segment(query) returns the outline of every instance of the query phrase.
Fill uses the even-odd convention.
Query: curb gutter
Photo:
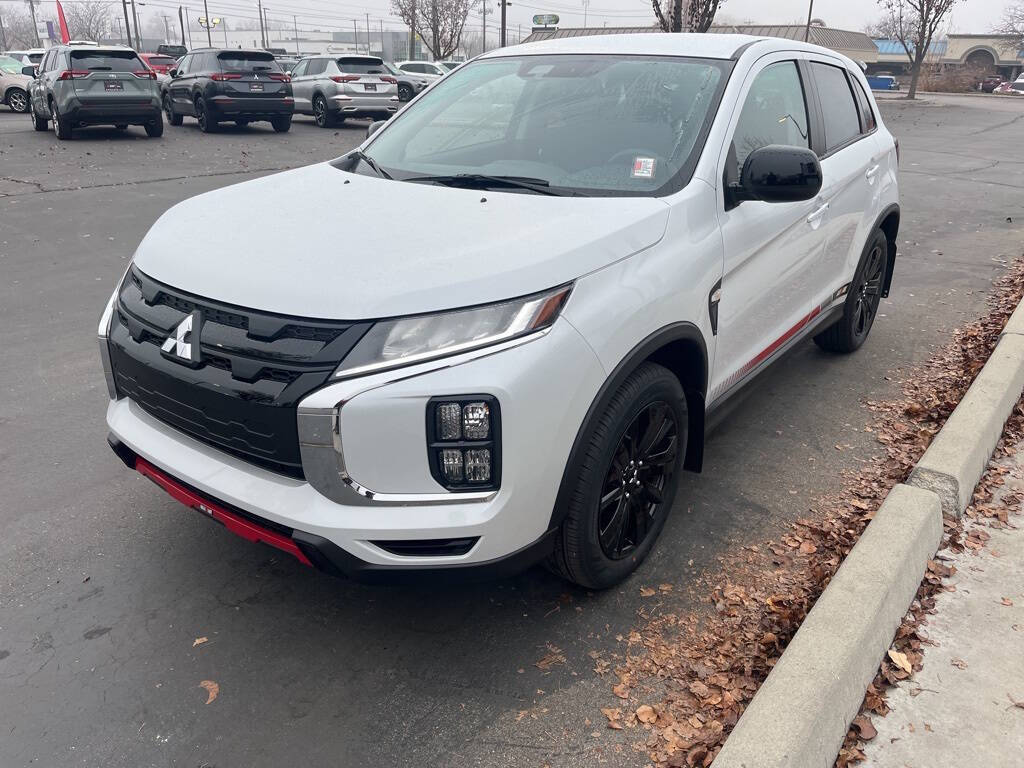
[[[1024,305],[1022,301],[1009,319],[992,354],[904,484],[895,486],[810,612],[715,758],[713,768],[825,768],[832,765],[869,686],[918,588],[928,562],[940,545],[944,515],[959,517],[963,513],[1001,435],[1005,423],[1024,388]]]

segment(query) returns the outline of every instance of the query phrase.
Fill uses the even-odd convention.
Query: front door
[[[828,209],[822,197],[800,202],[774,203],[747,200],[731,206],[724,194],[719,214],[725,254],[718,310],[719,330],[708,404],[720,399],[758,369],[814,319],[817,289],[814,274],[820,274]],[[750,152],[771,144],[811,148],[808,97],[812,93],[792,53],[765,56],[749,71],[739,103],[743,105],[733,116],[726,146],[722,148],[719,177],[723,187],[738,181],[743,164]]]

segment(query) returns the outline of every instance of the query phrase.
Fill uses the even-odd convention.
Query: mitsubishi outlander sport
[[[860,67],[837,53],[795,41],[726,35],[636,34],[554,40],[491,51],[446,76],[346,156],[207,193],[170,208],[147,233],[99,322],[99,342],[110,398],[107,414],[110,443],[124,462],[182,501],[250,540],[264,542],[324,571],[371,579],[415,575],[507,574],[541,560],[573,582],[598,589],[619,583],[646,558],[667,521],[683,471],[700,471],[707,417],[789,348],[808,336],[829,353],[852,353],[866,341],[893,275],[899,217],[896,143],[882,122]],[[224,228],[223,221],[283,219],[287,228]],[[397,206],[405,213],[401,228],[361,226],[390,217]]]

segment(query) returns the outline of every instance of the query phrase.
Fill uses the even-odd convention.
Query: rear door
[[[271,53],[256,51],[223,51],[216,56],[221,75],[214,74],[214,80],[220,80],[220,92],[234,98],[254,100],[278,100],[285,97],[291,97],[290,79],[282,70]]]
[[[83,106],[97,106],[114,107],[132,105],[150,101],[156,93],[156,75],[142,61],[134,51],[120,50],[87,49],[70,51],[71,78],[75,94]]]
[[[880,149],[873,119],[869,125],[863,118],[853,89],[861,87],[850,72],[836,60],[813,57],[808,62],[815,83],[822,121],[824,152],[819,154],[823,173],[822,195],[828,208],[823,227],[826,238],[825,257],[820,263],[815,280],[822,299],[841,289],[851,281],[865,242],[874,223],[872,213],[876,208],[880,163],[884,152]]]
[[[385,101],[397,93],[397,81],[388,71],[381,59],[370,57],[346,56],[335,60],[336,71],[331,78],[341,83],[342,87],[339,92],[349,96],[365,99],[379,98]]]
[[[746,75],[737,109],[731,117],[729,135],[720,157],[720,219],[725,255],[718,307],[719,327],[709,405],[722,398],[776,355],[813,320],[817,304],[813,275],[819,270],[824,248],[822,225],[823,199],[778,203],[747,200],[732,204],[724,193],[729,184],[737,182],[745,159],[756,149],[773,144],[811,149],[811,102],[812,96],[797,54],[781,52],[762,57]]]
[[[291,76],[293,97],[295,101],[295,107],[296,111],[307,112],[311,111],[311,84],[307,75],[309,60],[302,60],[293,68]]]

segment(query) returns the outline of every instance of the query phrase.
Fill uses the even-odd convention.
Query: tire
[[[32,116],[33,124],[35,131],[43,132],[48,130],[48,119],[38,117],[35,112],[33,107]]]
[[[855,351],[864,343],[876,318],[888,261],[888,242],[883,232],[876,230],[868,240],[847,294],[842,316],[832,325],[814,337],[815,343],[822,349],[829,352],[844,354]]]
[[[178,115],[174,112],[171,100],[169,94],[165,93],[163,97],[163,107],[166,117],[166,121],[173,126],[181,126],[183,122],[182,116]]]
[[[414,96],[413,88],[407,84],[402,83],[398,85],[398,95],[400,102],[409,102]]]
[[[57,108],[56,103],[51,101],[50,105],[54,131],[59,140],[68,140],[72,139],[72,129],[66,122],[60,119],[59,112]]]
[[[164,125],[162,115],[158,114],[155,120],[144,125],[144,127],[148,137],[153,138],[158,138],[162,136],[164,131]]]
[[[663,528],[674,499],[686,449],[687,433],[687,403],[679,380],[664,367],[648,362],[637,368],[616,391],[605,410],[583,437],[580,460],[569,477],[570,491],[563,520],[557,532],[554,550],[546,565],[566,579],[586,588],[605,589],[622,582],[645,560]]]
[[[314,119],[317,125],[322,128],[328,128],[332,126],[333,120],[331,115],[327,108],[326,99],[318,93],[313,100],[312,106]]]
[[[210,119],[205,101],[202,97],[197,97],[194,102],[195,106],[195,111],[200,130],[205,133],[212,133],[217,131],[218,126],[217,122]]]
[[[292,117],[290,115],[282,117],[272,118],[271,123],[275,132],[282,133],[288,132],[290,129],[292,121]]]
[[[7,92],[5,100],[7,104],[14,112],[21,113],[25,113],[29,111],[29,101],[27,92],[19,88],[12,88]]]

